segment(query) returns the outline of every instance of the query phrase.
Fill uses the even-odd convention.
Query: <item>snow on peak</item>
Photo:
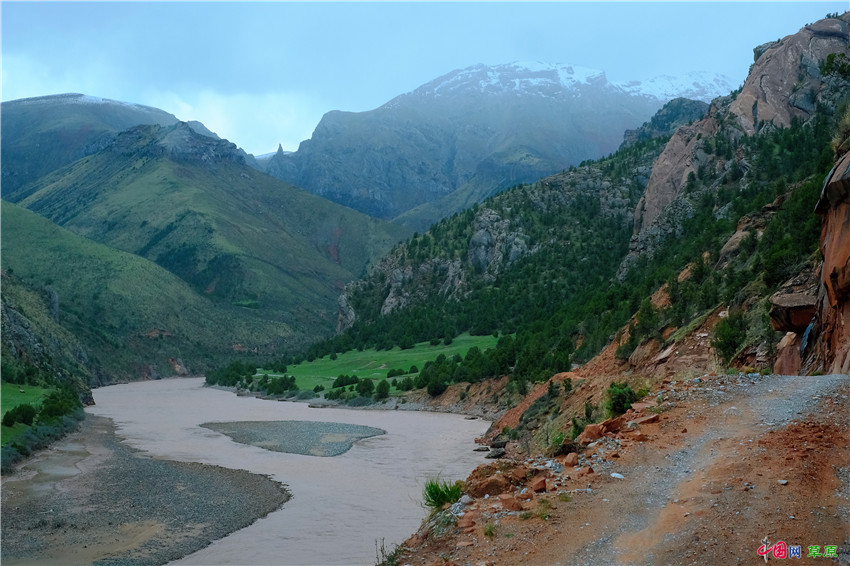
[[[578,66],[544,63],[539,61],[529,62],[515,62],[493,66],[477,65],[459,70],[455,70],[416,89],[414,93],[422,95],[440,96],[471,92],[479,92],[488,94],[525,93],[552,96],[559,92],[574,89],[580,85],[606,81],[604,71]]]
[[[604,71],[576,65],[556,64],[537,61],[516,61],[495,66],[480,64],[452,71],[386,103],[383,108],[393,108],[409,97],[420,98],[435,98],[471,95],[499,95],[532,96],[554,99],[581,97],[587,86],[620,92],[633,96],[655,98],[663,104],[679,96],[708,102],[717,97],[728,94],[734,88],[729,78],[716,73],[693,72],[677,76],[664,75],[641,81],[636,80],[617,83],[609,82]]]
[[[629,94],[648,96],[666,101],[678,97],[682,97],[709,102],[716,97],[727,95],[735,88],[728,77],[720,74],[698,71],[677,76],[663,75],[643,81],[626,81],[616,85]]]

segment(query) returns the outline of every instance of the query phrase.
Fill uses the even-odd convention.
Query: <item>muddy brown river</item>
[[[388,549],[414,532],[428,512],[421,505],[421,491],[426,479],[438,476],[446,480],[462,479],[484,459],[481,453],[473,452],[474,438],[484,433],[489,423],[457,415],[407,411],[380,410],[315,409],[303,403],[265,401],[203,386],[201,377],[117,385],[94,390],[96,405],[87,409],[89,413],[110,418],[127,444],[155,458],[215,465],[265,475],[285,484],[293,496],[283,507],[252,524],[172,564],[191,565],[235,564],[254,565],[277,564],[374,564],[376,554],[375,543],[383,538]],[[283,452],[264,447],[261,442],[238,442],[226,434],[200,425],[260,421],[312,421],[369,427],[387,432],[366,438],[351,435],[351,448],[337,456],[320,456]],[[315,436],[321,441],[343,442],[348,435],[323,429]]]

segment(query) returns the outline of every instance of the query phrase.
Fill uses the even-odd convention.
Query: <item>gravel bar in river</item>
[[[29,564],[48,565],[94,564],[106,566],[143,566],[166,563],[192,553],[278,509],[288,500],[289,495],[283,485],[262,475],[210,465],[156,459],[145,456],[117,439],[111,419],[88,415],[80,430],[70,435],[48,450],[25,462],[16,475],[2,478],[2,562],[4,566]]]
[[[278,452],[327,457],[337,456],[349,450],[355,441],[387,433],[383,429],[367,426],[332,422],[310,421],[288,421],[251,421],[212,423],[205,423],[201,426],[231,437],[234,441]]]

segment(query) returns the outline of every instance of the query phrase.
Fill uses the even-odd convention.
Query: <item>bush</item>
[[[439,479],[430,479],[426,481],[423,493],[424,502],[426,506],[436,510],[441,508],[447,503],[451,504],[459,500],[462,493],[462,486],[461,482],[456,482],[452,483],[440,481]]]
[[[637,393],[629,386],[625,383],[614,382],[609,387],[606,393],[605,409],[607,416],[614,417],[625,413],[638,398]]]
[[[370,405],[374,402],[371,397],[357,396],[347,401],[346,405],[353,407],[361,407]]]
[[[37,411],[33,406],[27,403],[19,405],[8,411],[3,416],[2,422],[3,426],[11,427],[18,423],[22,423],[28,426],[33,424]]]
[[[390,387],[390,383],[385,379],[379,382],[376,388],[375,397],[376,400],[381,400],[389,398]]]
[[[743,313],[739,311],[729,312],[729,315],[725,318],[720,320],[715,328],[714,335],[711,341],[711,346],[715,348],[726,363],[730,362],[744,342],[746,338],[746,324]]]
[[[366,378],[362,378],[356,385],[355,389],[360,396],[367,397],[371,396],[374,391],[375,386],[372,379]]]

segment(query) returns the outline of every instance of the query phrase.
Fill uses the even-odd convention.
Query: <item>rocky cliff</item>
[[[810,365],[827,373],[850,373],[850,153],[846,153],[837,164],[825,182],[822,194],[816,209],[823,222],[820,250],[823,256],[823,262],[817,300],[817,318],[812,330],[813,340]]]
[[[848,53],[850,12],[837,17],[830,18],[808,25],[795,34],[754,49],[755,61],[740,92],[713,101],[706,117],[693,125],[680,127],[654,165],[647,188],[635,211],[633,252],[646,246],[647,234],[660,219],[663,211],[678,199],[691,176],[703,169],[723,169],[730,160],[716,157],[706,147],[707,140],[722,129],[725,135],[737,138],[774,128],[788,126],[794,118],[806,120],[813,116],[817,107],[834,109],[847,93],[844,77],[822,73],[822,66],[831,54],[844,56]]]

